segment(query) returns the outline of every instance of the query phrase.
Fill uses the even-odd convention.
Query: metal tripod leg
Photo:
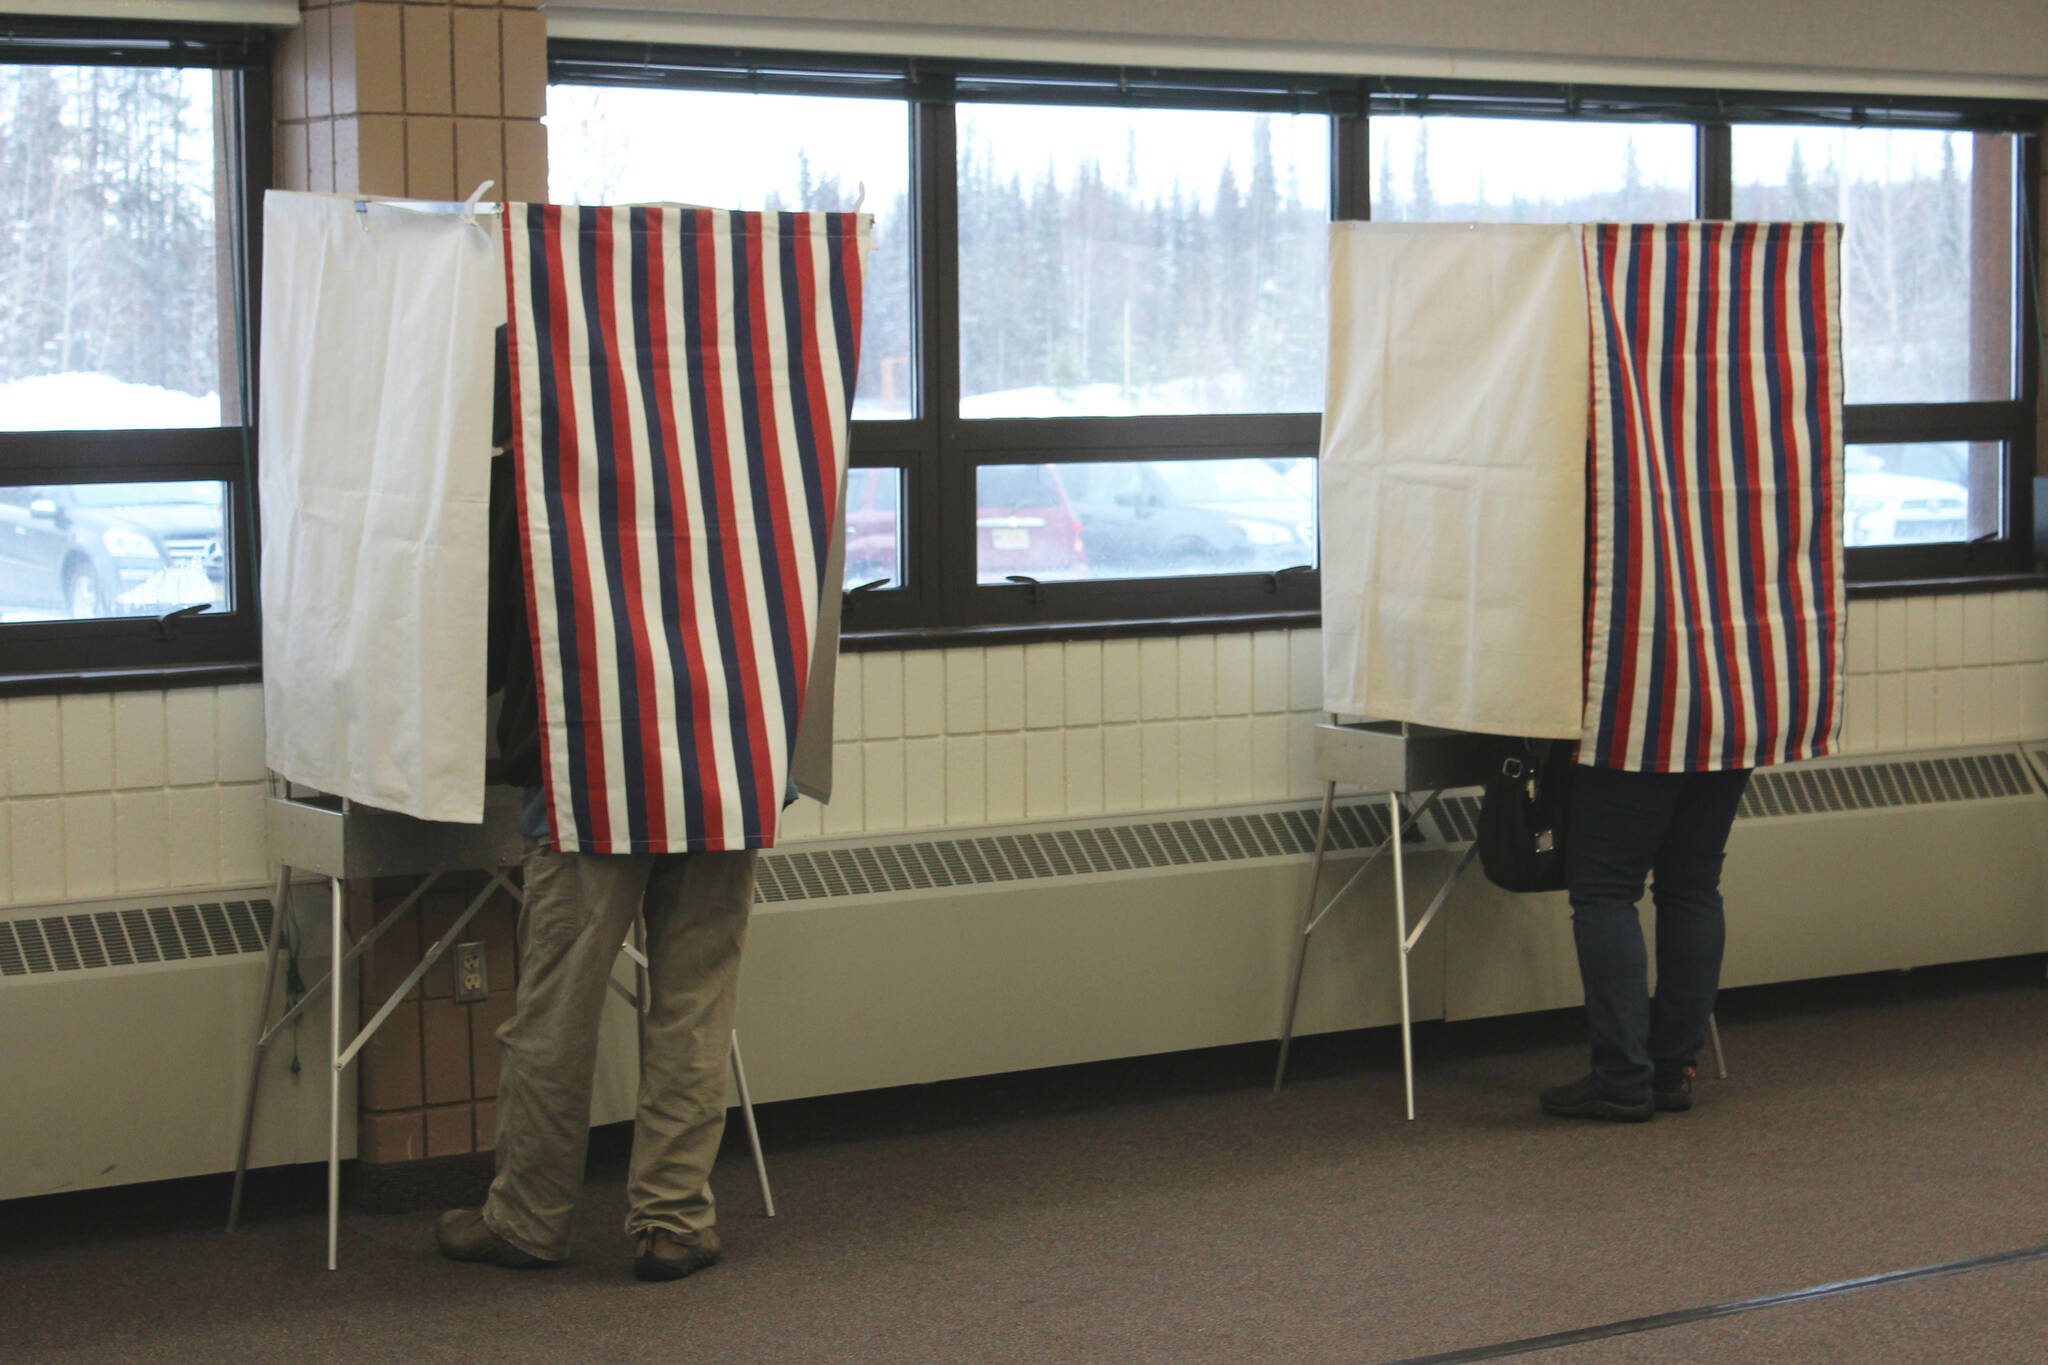
[[[274,992],[282,923],[286,914],[291,868],[280,865],[274,886],[272,902],[272,919],[267,938],[263,988],[256,1026],[256,1039],[252,1046],[249,1076],[235,1162],[231,1199],[226,1231],[236,1231],[242,1198],[263,1060],[267,1047],[265,1036]]]
[[[1720,1036],[1715,1015],[1710,1014],[1707,1026],[1709,1039],[1714,1056],[1717,1079],[1726,1080],[1728,1075]]]
[[[1273,1085],[1274,1094],[1278,1094],[1283,1084],[1304,970],[1308,940],[1314,924],[1317,895],[1327,847],[1328,829],[1333,807],[1336,782],[1327,782],[1317,829],[1312,867],[1294,950],[1287,1000],[1280,1037],[1280,1045]]]

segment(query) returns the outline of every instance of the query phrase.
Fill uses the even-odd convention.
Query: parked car
[[[1080,523],[1089,566],[1131,576],[1274,570],[1316,562],[1315,502],[1260,458],[1062,465],[1060,473]]]
[[[41,618],[78,619],[110,615],[151,614],[197,602],[224,602],[225,567],[223,485],[207,482],[159,482],[0,487],[0,604],[12,612]]]
[[[880,579],[893,586],[900,583],[899,568],[900,519],[899,514],[901,475],[893,469],[857,468],[848,471],[847,506],[847,536],[843,588],[850,590]]]
[[[977,536],[978,579],[997,583],[1014,574],[1046,580],[1079,578],[1086,570],[1078,520],[1064,493],[1056,469],[1043,465],[983,466],[978,479]],[[867,468],[848,471],[846,589],[881,580],[893,586],[901,582],[901,476],[896,470]]]
[[[1068,468],[1038,465],[981,466],[977,479],[977,577],[982,582],[1000,581],[1013,574],[1043,580],[1085,577],[1088,564],[1080,521],[1064,488]]]
[[[1890,471],[1887,459],[1866,448],[1850,449],[1845,458],[1845,537],[1849,547],[1968,540],[1968,491],[1963,484],[1949,480]]]

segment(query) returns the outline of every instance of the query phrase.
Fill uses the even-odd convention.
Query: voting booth
[[[276,192],[266,195],[260,471],[265,728],[280,906],[294,867],[329,879],[333,968],[256,1041],[248,1113],[263,1048],[319,994],[331,1011],[328,1267],[334,1266],[340,1075],[403,996],[461,932],[520,856],[521,793],[487,785],[486,627],[493,572],[489,533],[496,334],[505,331],[517,519],[517,566],[497,565],[523,603],[538,700],[545,843],[561,851],[670,852],[769,848],[793,794],[829,795],[832,680],[838,633],[847,435],[871,219],[847,213],[755,213],[656,205],[597,207],[482,203],[483,186],[464,204],[436,204]],[[490,880],[350,1043],[342,1033],[339,976],[446,871],[484,869]],[[342,880],[416,875],[419,885],[344,951]],[[237,1168],[234,1220],[249,1140],[246,1118]],[[753,1133],[735,1036],[734,1074]],[[279,914],[268,945],[274,982]]]
[[[1296,942],[1275,1085],[1282,1084],[1309,937],[1365,869],[1324,902],[1317,889],[1337,785],[1385,794],[1391,835],[1372,856],[1392,859],[1408,1117],[1415,1116],[1407,957],[1474,856],[1470,847],[1410,928],[1400,837],[1446,789],[1485,783],[1510,738],[1572,739],[1580,763],[1634,771],[1675,772],[1746,768],[1828,755],[1838,741],[1843,685],[1843,457],[1838,224],[1712,223],[1623,225],[1338,224],[1332,227],[1328,395],[1320,458],[1322,516],[1360,535],[1323,564],[1324,709],[1314,751],[1325,792],[1312,879]]]

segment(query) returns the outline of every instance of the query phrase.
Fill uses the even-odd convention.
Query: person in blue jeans
[[[1591,1041],[1591,1073],[1575,1081],[1542,1090],[1542,1110],[1557,1116],[1636,1122],[1692,1107],[1691,1083],[1717,994],[1725,935],[1720,876],[1729,834],[1750,775],[1747,769],[1681,773],[1637,772],[1582,766],[1573,771],[1565,852],[1565,868]],[[1647,954],[1637,906],[1649,877],[1656,916],[1657,985],[1649,990]]]

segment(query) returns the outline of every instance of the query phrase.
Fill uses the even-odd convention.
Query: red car
[[[1051,580],[1085,577],[1086,563],[1079,520],[1068,501],[1054,465],[985,466],[978,472],[977,575],[980,582],[1000,582],[1012,574]],[[845,587],[851,589],[879,579],[894,587],[901,584],[900,514],[902,475],[893,469],[863,468],[849,471]]]

